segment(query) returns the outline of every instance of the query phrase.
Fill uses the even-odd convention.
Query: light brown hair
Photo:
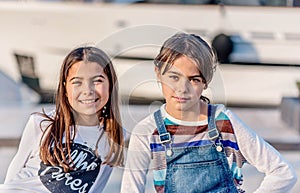
[[[76,134],[75,123],[74,117],[72,113],[72,108],[69,103],[66,94],[66,89],[65,84],[68,72],[72,65],[80,61],[91,62],[95,62],[102,66],[109,80],[109,89],[110,97],[106,105],[106,116],[102,115],[102,109],[98,113],[99,121],[104,125],[104,129],[107,134],[110,148],[108,155],[103,163],[113,166],[122,165],[124,160],[123,151],[123,146],[124,142],[123,135],[120,112],[119,111],[118,84],[117,77],[111,61],[107,55],[101,50],[92,46],[87,47],[80,47],[73,50],[66,56],[61,67],[60,76],[56,96],[56,111],[54,116],[49,116],[44,112],[40,114],[46,118],[44,121],[50,122],[49,126],[44,131],[40,144],[40,158],[45,164],[49,164],[53,166],[59,166],[63,167],[65,172],[73,169],[71,167],[72,162],[70,154],[72,142]],[[95,155],[98,155],[97,150],[98,144],[101,136],[100,135],[96,145]],[[63,145],[63,136],[65,140]]]
[[[216,66],[216,57],[212,49],[207,42],[200,37],[194,34],[181,33],[177,33],[166,40],[162,46],[159,53],[155,58],[154,62],[157,67],[162,74],[166,73],[172,66],[175,60],[182,56],[186,56],[190,58],[195,61],[199,70],[202,79],[206,86],[211,82]],[[207,97],[202,96],[199,98],[205,101],[210,102]]]

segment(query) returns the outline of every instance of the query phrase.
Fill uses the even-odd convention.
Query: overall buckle
[[[159,137],[161,143],[163,144],[171,142],[171,138],[170,133],[163,133],[165,134],[160,134]]]
[[[217,140],[219,136],[219,132],[217,128],[215,128],[208,131],[208,138],[212,141],[213,141]]]

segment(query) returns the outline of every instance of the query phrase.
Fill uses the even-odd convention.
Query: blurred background
[[[111,57],[117,71],[120,84],[124,125],[129,132],[136,123],[163,102],[161,92],[155,78],[153,60],[163,42],[172,35],[180,31],[194,33],[208,41],[217,54],[219,63],[213,81],[205,92],[212,102],[225,104],[268,141],[282,152],[297,170],[300,176],[300,104],[299,100],[300,76],[300,12],[300,0],[137,0],[87,0],[83,1],[71,0],[66,1],[56,0],[30,0],[26,1],[0,0],[0,23],[1,27],[0,38],[0,151],[2,164],[0,181],[3,181],[7,167],[15,152],[25,124],[30,114],[43,108],[53,108],[54,98],[60,67],[66,54],[72,49],[81,45],[96,45],[108,53]],[[262,178],[250,168],[248,190],[254,190]],[[118,188],[120,173],[116,172],[111,182]],[[298,182],[294,192],[300,192],[300,182]]]
[[[300,45],[300,27],[298,23],[300,16],[299,0],[168,0],[121,0],[105,2],[96,0],[78,1],[74,0],[68,1],[51,0],[47,1],[26,1],[0,0],[0,22],[1,26],[0,47],[0,68],[1,78],[9,78],[13,81],[24,84],[36,92],[40,97],[39,102],[52,102],[52,96],[57,84],[59,68],[65,55],[74,47],[84,44],[95,44],[111,55],[120,77],[132,79],[131,72],[140,70],[146,83],[140,84],[141,80],[131,80],[134,84],[127,84],[122,81],[121,92],[122,96],[145,100],[161,99],[161,95],[155,81],[149,81],[154,79],[152,61],[164,40],[178,31],[182,31],[198,34],[210,43],[216,51],[220,63],[215,81],[207,91],[212,100],[230,105],[251,105],[278,106],[283,96],[298,96],[299,92],[296,83],[300,79],[299,74],[300,57],[299,53]],[[8,97],[5,103],[14,98]]]

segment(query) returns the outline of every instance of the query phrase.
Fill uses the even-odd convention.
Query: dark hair
[[[163,74],[169,70],[173,64],[175,60],[182,56],[186,56],[190,58],[195,61],[197,65],[202,79],[206,86],[211,82],[216,66],[216,58],[214,53],[212,49],[207,42],[200,37],[194,34],[181,33],[177,33],[165,41],[161,48],[159,53],[156,57],[154,61],[155,64],[162,73]],[[199,98],[209,103],[211,101],[206,97],[202,96]]]
[[[76,134],[74,117],[72,113],[72,109],[68,101],[66,94],[66,89],[65,85],[68,72],[72,65],[80,61],[91,62],[95,62],[102,66],[106,75],[107,75],[109,82],[109,90],[110,96],[106,105],[108,113],[106,112],[107,116],[102,116],[101,111],[98,113],[99,121],[104,124],[104,129],[108,136],[110,148],[109,153],[104,163],[111,165],[122,165],[124,157],[123,156],[123,135],[120,112],[119,111],[118,85],[117,78],[114,68],[110,59],[103,51],[95,47],[90,46],[88,47],[80,47],[73,50],[66,56],[61,67],[59,81],[56,96],[56,110],[54,117],[48,116],[44,111],[41,115],[47,118],[43,121],[50,121],[49,125],[44,132],[40,144],[40,157],[43,162],[55,166],[59,165],[63,167],[66,172],[72,169],[70,165],[72,162],[70,154],[70,148],[74,137],[73,133]],[[95,154],[98,155],[97,150],[98,144],[101,136],[99,136],[96,147]],[[64,136],[66,137],[65,145],[61,144]],[[64,149],[66,149],[69,156],[66,156]]]

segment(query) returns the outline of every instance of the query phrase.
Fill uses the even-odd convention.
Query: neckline
[[[82,125],[76,125],[77,129],[79,130],[80,129],[95,130],[100,130],[103,128],[99,125],[90,126]]]
[[[172,122],[179,125],[188,126],[199,126],[206,125],[208,124],[208,120],[207,119],[198,121],[186,121],[178,119],[175,118],[166,112],[165,108],[165,104],[163,104],[160,109],[163,117],[168,119]]]
[[[100,141],[103,136],[105,132],[103,128],[104,127],[96,126],[88,126],[76,125],[76,136],[77,140],[80,140],[82,144],[93,150],[96,153],[94,154],[98,154],[95,149],[99,149],[96,146],[98,142],[99,141]],[[97,136],[93,133],[95,132],[97,132]],[[92,138],[95,137],[94,139]],[[92,133],[90,133],[91,131]],[[92,136],[90,135],[92,134]]]

